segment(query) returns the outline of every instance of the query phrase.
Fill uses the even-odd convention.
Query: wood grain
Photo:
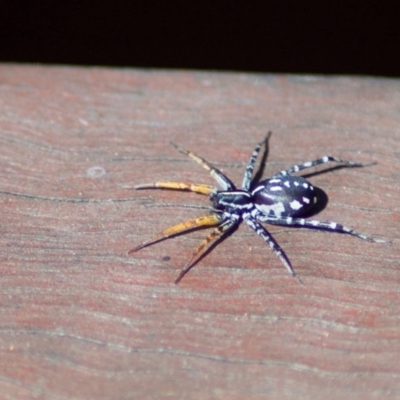
[[[400,212],[400,81],[387,79],[198,72],[4,65],[0,66],[0,201],[1,205],[0,248],[0,391],[5,399],[166,399],[283,399],[339,399],[392,399],[400,397],[400,260],[399,232]],[[317,218],[337,221],[364,233],[388,239],[391,244],[373,244],[339,234],[280,227],[268,227],[290,258],[303,286],[291,277],[262,241],[244,225],[201,260],[178,285],[172,284],[198,242],[206,235],[205,230],[171,239],[128,256],[127,251],[168,226],[208,212],[209,200],[201,195],[160,190],[134,191],[132,185],[159,180],[179,180],[214,184],[207,172],[169,145],[171,141],[206,158],[239,184],[251,151],[269,130],[273,131],[265,177],[290,165],[328,154],[355,161],[377,163],[361,169],[340,169],[314,175],[309,179],[326,193],[330,201]]]

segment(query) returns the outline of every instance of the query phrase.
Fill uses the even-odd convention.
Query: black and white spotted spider
[[[292,226],[298,226],[308,228],[319,228],[324,230],[349,234],[371,242],[378,242],[382,241],[357,232],[336,222],[321,222],[317,220],[307,220],[300,217],[311,210],[317,201],[314,188],[306,179],[290,174],[321,164],[335,162],[350,167],[362,167],[366,164],[347,161],[331,156],[325,156],[316,160],[293,166],[257,183],[252,180],[255,163],[262,145],[268,141],[270,133],[265,139],[256,146],[246,168],[242,184],[242,189],[236,189],[235,185],[221,172],[205,160],[191,152],[174,145],[181,153],[186,154],[209,171],[222,190],[210,185],[181,182],[159,182],[137,185],[135,189],[159,188],[191,191],[209,196],[213,204],[210,215],[199,217],[173,226],[164,230],[160,234],[129,251],[129,254],[167,238],[201,227],[216,227],[213,231],[206,237],[194,251],[191,258],[182,270],[175,283],[179,283],[182,278],[210,247],[215,242],[243,221],[263,239],[280,259],[290,274],[295,277],[295,273],[287,256],[273,237],[259,222],[277,225]]]

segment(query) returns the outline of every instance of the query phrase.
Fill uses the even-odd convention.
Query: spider
[[[270,132],[264,140],[256,146],[246,167],[241,189],[237,189],[228,177],[204,159],[191,152],[172,144],[178,151],[188,156],[205,168],[216,181],[222,190],[210,185],[184,182],[161,181],[153,183],[136,185],[134,189],[145,189],[152,188],[182,190],[208,195],[213,204],[210,215],[202,216],[167,228],[151,239],[130,250],[129,254],[160,241],[198,228],[209,227],[214,227],[213,231],[207,236],[193,252],[192,256],[180,273],[174,283],[178,284],[183,277],[195,264],[217,241],[244,221],[256,234],[260,236],[278,257],[291,275],[295,276],[294,270],[288,257],[273,237],[261,223],[288,226],[297,226],[305,228],[317,228],[329,231],[349,234],[370,242],[382,241],[355,231],[336,222],[323,222],[316,220],[309,220],[301,217],[311,210],[317,201],[314,188],[305,178],[291,175],[293,173],[322,164],[332,162],[339,163],[347,167],[362,167],[367,164],[347,161],[331,156],[325,156],[317,159],[293,166],[257,183],[253,179],[253,172],[256,160],[263,144],[267,145],[270,136]]]

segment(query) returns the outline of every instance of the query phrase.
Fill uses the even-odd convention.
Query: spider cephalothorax
[[[135,189],[156,188],[183,190],[195,192],[209,196],[213,204],[210,215],[201,217],[178,224],[164,230],[160,234],[136,247],[128,253],[131,253],[162,240],[200,227],[215,227],[213,231],[206,237],[194,251],[190,260],[182,270],[175,283],[179,283],[182,278],[211,245],[243,221],[263,239],[280,259],[291,275],[296,276],[288,258],[277,242],[261,223],[289,226],[298,226],[308,228],[318,228],[329,231],[349,234],[371,242],[382,241],[357,232],[352,229],[334,222],[324,222],[302,218],[316,203],[316,197],[314,187],[304,178],[290,175],[294,173],[321,164],[335,162],[350,167],[361,167],[365,164],[342,160],[328,155],[316,160],[296,165],[281,171],[269,178],[259,182],[253,182],[253,172],[256,160],[262,145],[268,141],[269,136],[255,147],[245,171],[241,189],[236,189],[235,185],[221,172],[205,160],[191,152],[174,145],[181,153],[186,154],[209,171],[211,175],[217,182],[222,190],[209,185],[180,182],[159,182],[137,185]]]

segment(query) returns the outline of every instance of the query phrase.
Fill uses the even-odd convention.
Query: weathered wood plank
[[[400,148],[400,81],[387,79],[264,75],[2,65],[0,69],[0,187],[1,218],[0,239],[0,392],[7,398],[182,398],[186,399],[331,398],[396,398],[400,391],[400,253],[399,248]],[[378,163],[362,169],[341,169],[313,176],[309,179],[328,194],[329,203],[317,218],[341,222],[364,233],[388,238],[393,244],[372,244],[342,235],[280,227],[270,229],[291,260],[304,285],[293,279],[259,238],[243,225],[198,263],[177,286],[172,283],[205,231],[162,242],[128,257],[127,251],[163,228],[208,211],[197,208],[210,205],[206,197],[171,191],[133,191],[133,184],[166,179],[213,183],[207,172],[168,145],[172,141],[208,159],[239,184],[252,149],[269,130],[273,130],[266,175],[299,162],[330,154],[351,160]]]

